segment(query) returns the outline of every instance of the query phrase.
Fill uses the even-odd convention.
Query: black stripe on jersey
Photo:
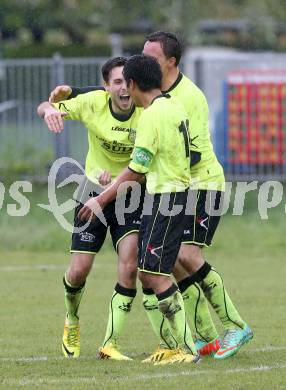
[[[133,114],[135,110],[135,106],[134,103],[131,112],[127,114],[123,114],[115,113],[112,108],[111,98],[110,100],[109,98],[109,108],[112,116],[116,119],[122,122],[124,122],[130,119]]]
[[[166,93],[170,92],[179,84],[183,77],[183,74],[180,72],[176,80],[170,87],[167,91],[163,91],[161,92]]]
[[[105,87],[95,86],[77,87],[71,86],[72,90],[72,92],[68,98],[69,99],[73,98],[79,95],[80,94],[88,93],[88,92],[100,90],[105,91]]]
[[[60,101],[59,106],[60,111],[62,107],[63,107],[66,112],[69,112],[69,110],[68,110],[63,102],[61,102]]]
[[[161,93],[161,94],[157,96],[151,101],[150,105],[154,104],[153,103],[156,99],[164,97],[169,99],[170,98],[172,97],[170,95],[165,93]]]

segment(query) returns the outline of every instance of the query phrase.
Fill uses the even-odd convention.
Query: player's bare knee
[[[151,288],[152,283],[151,283],[150,279],[150,275],[148,273],[144,272],[139,272],[138,275],[138,277],[143,286],[146,287]]]
[[[93,255],[87,254],[74,254],[69,268],[66,274],[69,283],[74,286],[82,285],[85,281],[89,273],[93,263]]]
[[[173,269],[173,276],[175,277],[176,281],[180,281],[184,279],[189,276],[189,272],[185,269],[179,261],[178,258]]]
[[[204,260],[202,255],[202,251],[201,247],[194,245],[183,245],[180,250],[178,256],[178,263],[190,272],[194,272],[198,269],[204,264]]]
[[[186,255],[188,254],[183,253],[178,255],[178,260],[179,264],[185,268],[191,260],[189,256]]]
[[[137,274],[137,262],[135,261],[124,261],[126,262],[121,262],[119,266],[119,278],[124,279],[126,279],[132,281],[136,280]]]
[[[70,268],[69,269],[66,275],[67,275],[67,281],[73,286],[78,286],[82,285],[85,281],[88,275],[89,271],[89,269],[82,267],[75,267],[77,266]]]

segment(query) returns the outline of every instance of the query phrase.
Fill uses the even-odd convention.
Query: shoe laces
[[[78,342],[78,331],[79,331],[77,326],[73,327],[70,327],[68,331],[68,337],[67,335],[68,345],[72,346],[76,346]]]
[[[223,349],[225,349],[231,346],[237,342],[236,338],[237,334],[237,331],[233,329],[230,329],[225,331],[224,336],[222,340],[221,347]]]

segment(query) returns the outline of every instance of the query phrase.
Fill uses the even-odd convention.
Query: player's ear
[[[133,91],[135,87],[135,83],[134,83],[133,79],[130,79],[128,85],[127,86],[130,91]]]
[[[109,87],[108,82],[107,84],[105,80],[103,83],[104,87],[107,91],[109,91]]]
[[[168,60],[168,62],[170,66],[171,67],[175,67],[176,65],[176,58],[174,57],[170,57]]]

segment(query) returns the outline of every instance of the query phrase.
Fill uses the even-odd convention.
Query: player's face
[[[133,101],[137,107],[143,107],[142,99],[142,95],[144,95],[135,84],[131,78],[129,85],[128,86],[128,91]]]
[[[147,41],[144,45],[143,50],[143,54],[148,55],[156,59],[160,65],[163,77],[163,79],[166,75],[170,66],[170,59],[166,57],[161,46],[160,42],[153,42]]]
[[[123,68],[121,65],[120,67],[116,67],[111,70],[109,77],[109,82],[105,85],[106,89],[110,94],[113,109],[117,112],[126,112],[130,111],[133,105],[133,102],[129,95],[127,90],[127,86],[123,76]]]

